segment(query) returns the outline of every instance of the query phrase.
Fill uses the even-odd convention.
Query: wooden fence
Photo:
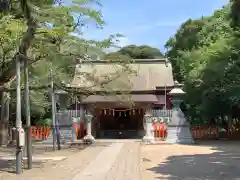
[[[218,139],[219,137],[219,131],[218,127],[214,126],[210,126],[202,125],[204,126],[196,125],[191,127],[192,137],[195,139],[200,139],[209,140]]]
[[[209,126],[193,126],[191,127],[192,137],[195,139],[218,139],[219,135],[219,131],[217,127]],[[33,140],[44,140],[48,138],[51,132],[50,133],[51,129],[50,127],[42,127],[32,126],[31,129],[31,136]],[[154,127],[154,134],[155,138],[163,139],[167,138],[167,125],[159,124],[155,124]],[[82,129],[78,130],[78,129],[77,125],[75,128],[76,136],[84,136],[83,132],[80,132],[84,130]]]
[[[217,127],[213,126],[206,126],[195,125],[197,126],[192,126],[191,129],[192,136],[194,139],[198,139],[211,140],[218,139],[219,137],[219,129]],[[155,124],[153,125],[154,129],[154,136],[156,139],[160,139],[163,140],[167,138],[167,133],[168,129],[167,125],[159,124]]]
[[[50,135],[50,131],[51,129],[50,127],[46,127],[42,126],[43,127],[32,126],[30,132],[30,134],[33,140],[43,140],[47,139]]]
[[[44,140],[46,139],[50,136],[51,132],[51,127],[39,126],[32,126],[30,132],[30,133],[32,140]],[[79,130],[78,125],[75,125],[74,127],[76,135],[76,137],[80,137],[80,138],[84,137],[85,133],[86,134],[84,130],[85,130],[83,126],[83,125],[82,123]]]

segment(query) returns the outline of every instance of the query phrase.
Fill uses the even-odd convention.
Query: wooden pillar
[[[85,109],[84,105],[81,103],[79,103],[77,107],[78,107],[77,110],[79,110],[79,124],[78,122],[79,126],[79,130],[77,131],[79,131],[78,136],[79,139],[83,137],[84,136],[85,122],[84,124]]]

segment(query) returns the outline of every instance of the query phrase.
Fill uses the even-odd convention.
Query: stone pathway
[[[106,175],[111,168],[113,163],[116,161],[116,158],[123,146],[123,143],[115,143],[110,146],[111,147],[106,148],[101,152],[99,154],[94,161],[93,161],[84,169],[71,180],[78,180],[82,179],[87,180],[105,180]]]
[[[115,142],[109,145],[101,146],[94,145],[72,156],[65,160],[52,164],[51,163],[47,164],[43,167],[36,169],[26,171],[18,177],[16,175],[7,173],[3,175],[0,179],[9,180],[13,180],[17,178],[27,180],[82,180],[80,179],[89,180],[140,180],[139,173],[139,160],[140,144],[139,142],[127,141],[126,142],[122,141],[123,142]]]
[[[89,180],[140,180],[140,174],[139,169],[140,171],[139,161],[140,143],[136,142],[121,142],[117,143],[113,143],[112,145],[101,152],[94,161],[90,164],[82,171],[71,180],[82,180],[80,179]]]
[[[128,142],[130,143],[125,143],[120,154],[118,155],[117,159],[113,165],[111,169],[107,174],[105,180],[140,180],[140,143],[138,142]]]

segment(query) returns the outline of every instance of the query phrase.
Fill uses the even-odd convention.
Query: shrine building
[[[137,59],[128,65],[134,70],[134,74],[127,74],[123,72],[115,79],[106,85],[105,86],[106,91],[121,91],[124,89],[123,94],[115,93],[117,94],[101,94],[98,90],[102,88],[97,85],[91,89],[97,92],[95,95],[83,96],[80,101],[72,105],[71,109],[83,112],[91,113],[93,117],[91,121],[91,133],[96,138],[115,138],[120,134],[125,138],[129,138],[142,137],[144,134],[144,115],[146,110],[150,109],[153,117],[159,118],[160,117],[170,117],[171,109],[172,105],[168,94],[174,87],[174,82],[171,63],[166,59]],[[76,66],[74,78],[70,84],[69,87],[74,89],[91,86],[89,81],[84,78],[83,74],[92,74],[99,77],[109,75],[115,71],[117,71],[118,66],[116,66],[108,61],[100,60],[95,61],[88,61]],[[128,88],[122,88],[127,85]],[[81,113],[81,118],[84,118]]]

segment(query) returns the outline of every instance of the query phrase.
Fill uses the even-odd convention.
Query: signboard
[[[72,141],[73,135],[73,129],[71,127],[67,127],[63,128],[65,127],[60,127],[59,131],[60,135],[60,141],[63,143],[68,141]]]

